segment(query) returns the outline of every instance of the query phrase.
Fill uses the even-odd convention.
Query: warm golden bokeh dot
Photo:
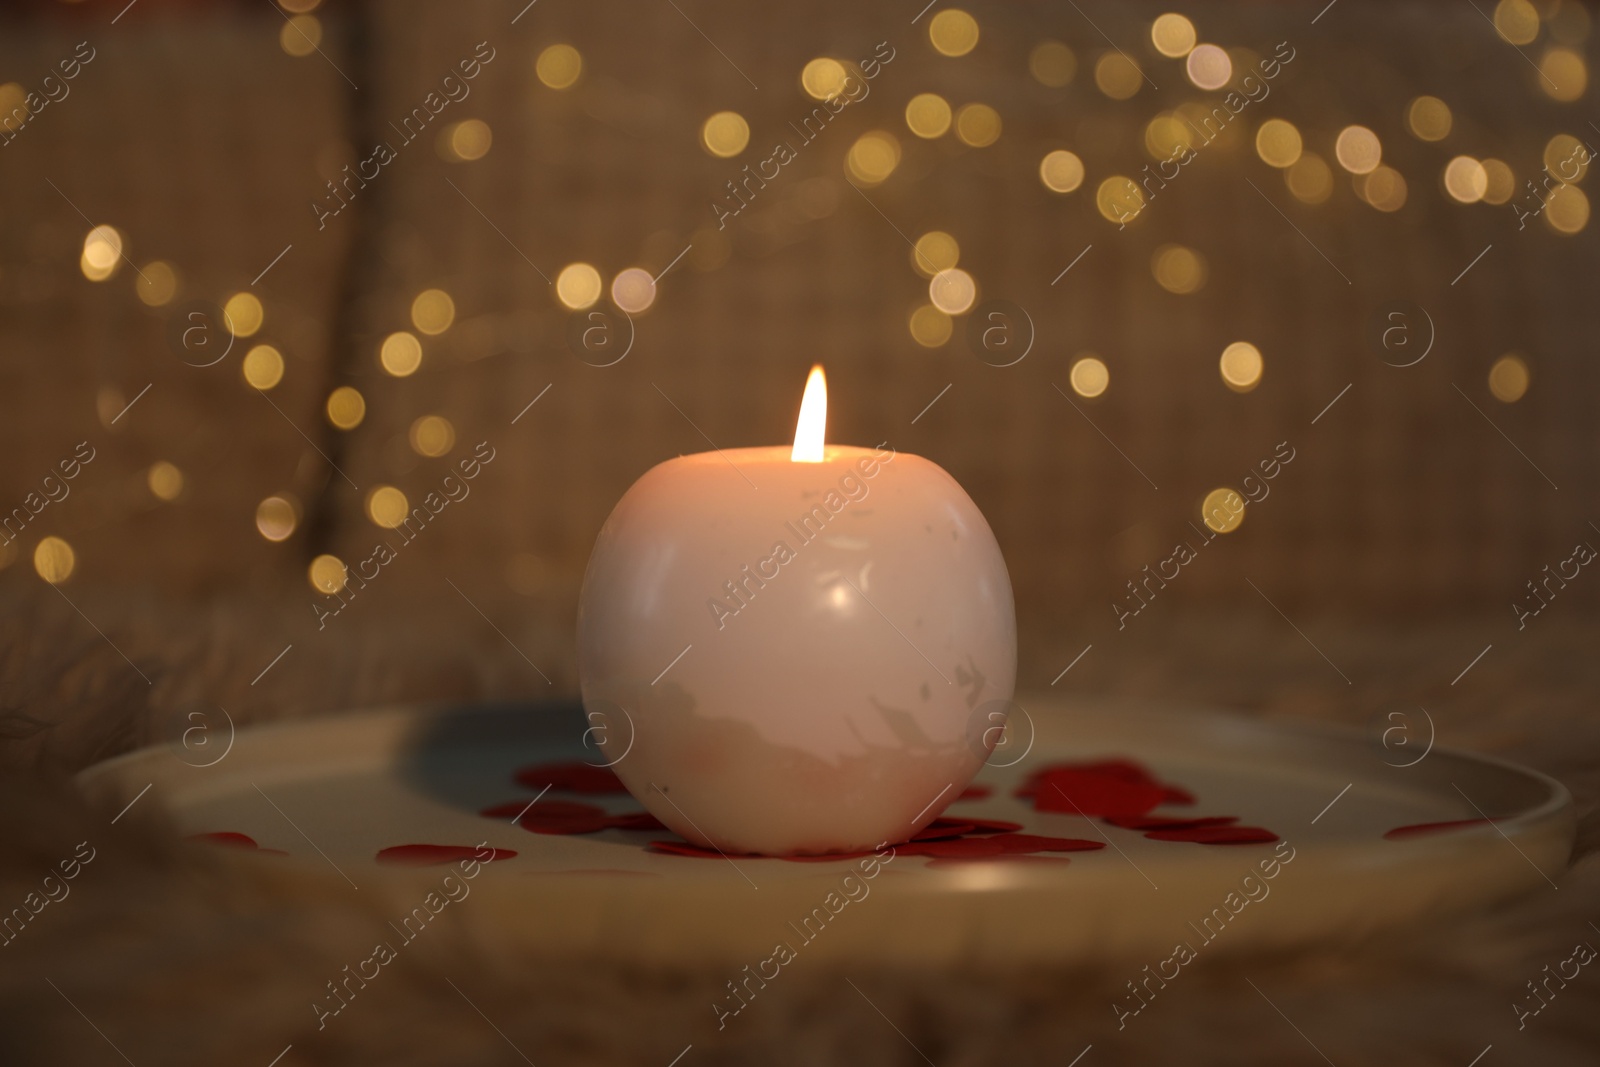
[[[1192,293],[1201,288],[1205,281],[1207,270],[1204,258],[1192,249],[1181,245],[1170,244],[1159,247],[1152,257],[1152,274],[1159,285],[1166,290],[1179,295]]]
[[[229,297],[223,307],[224,316],[232,334],[236,337],[243,338],[249,337],[258,332],[264,321],[264,309],[259,299],[249,292],[239,292]]]
[[[998,112],[990,106],[979,103],[971,103],[961,107],[956,113],[954,123],[958,139],[972,147],[986,147],[998,140],[1002,131],[1002,121]]]
[[[1575,185],[1564,185],[1557,188],[1548,198],[1543,216],[1548,224],[1558,232],[1569,235],[1578,233],[1585,228],[1590,214],[1590,209],[1586,194]]]
[[[1332,193],[1333,177],[1331,168],[1318,154],[1306,152],[1294,164],[1284,172],[1285,181],[1292,195],[1302,202],[1309,204],[1320,204],[1326,201]]]
[[[748,144],[750,133],[748,122],[739,114],[732,111],[721,111],[710,116],[702,126],[701,141],[706,150],[718,158],[730,158],[742,152]]]
[[[1175,113],[1163,112],[1150,120],[1145,129],[1144,139],[1146,151],[1156,160],[1170,160],[1178,157],[1183,149],[1192,147],[1193,133],[1192,128]]]
[[[1437,97],[1424,95],[1413,99],[1407,110],[1407,124],[1412,133],[1421,140],[1435,142],[1442,140],[1450,133],[1453,123],[1453,116],[1447,104]]]
[[[1174,13],[1166,13],[1157,17],[1151,25],[1151,42],[1159,53],[1169,58],[1178,58],[1186,56],[1196,45],[1196,31],[1191,21],[1183,15]]]
[[[379,361],[384,371],[395,377],[405,377],[414,373],[419,368],[423,358],[423,350],[419,339],[414,335],[405,331],[397,331],[387,336],[380,346]]]
[[[603,290],[603,282],[599,271],[593,266],[583,261],[564,266],[555,280],[555,292],[559,302],[571,310],[582,310],[593,306],[601,297]]]
[[[162,501],[169,502],[175,501],[182,494],[184,486],[184,475],[180,469],[168,461],[159,461],[149,467],[146,473],[147,486],[153,496]]]
[[[549,46],[542,51],[536,59],[535,68],[536,75],[541,83],[552,89],[562,90],[574,85],[582,73],[582,57],[578,50],[570,45],[562,43]]]
[[[943,55],[954,57],[966,55],[977,45],[980,34],[978,23],[971,15],[961,9],[947,8],[935,15],[929,23],[929,36],[934,49]]]
[[[1103,217],[1110,221],[1125,224],[1135,218],[1143,209],[1145,201],[1143,192],[1137,184],[1125,176],[1114,175],[1103,180],[1097,188],[1095,205]]]
[[[286,20],[280,30],[280,45],[285,53],[295,57],[306,57],[317,51],[322,39],[322,27],[320,22],[314,15],[302,14]]]
[[[370,521],[381,527],[393,529],[399,527],[409,515],[409,502],[402,491],[392,486],[380,485],[373,488],[368,494],[365,501],[365,510]]]
[[[1083,161],[1074,153],[1066,150],[1054,150],[1046,155],[1041,161],[1039,170],[1040,178],[1045,187],[1056,193],[1069,193],[1080,187],[1085,177]]]
[[[1556,134],[1547,143],[1544,149],[1542,159],[1544,166],[1553,177],[1565,182],[1581,182],[1586,175],[1591,160],[1589,152],[1584,143],[1571,134]]]
[[[157,260],[145,265],[136,277],[135,286],[137,294],[142,303],[152,307],[163,306],[171,301],[178,289],[178,280],[176,272],[172,266],[164,261]]]
[[[31,114],[26,104],[27,91],[18,83],[14,82],[0,84],[0,115],[11,115],[15,111],[19,110],[25,115]]]
[[[1138,93],[1143,82],[1142,70],[1134,60],[1116,51],[1103,53],[1096,62],[1094,73],[1096,85],[1107,97],[1117,100],[1129,99]]]
[[[1518,354],[1510,353],[1499,358],[1492,366],[1488,375],[1488,387],[1495,398],[1505,403],[1513,403],[1521,399],[1526,392],[1530,381],[1529,370],[1524,360]]]
[[[1234,391],[1242,393],[1251,391],[1259,384],[1263,371],[1264,362],[1258,347],[1248,342],[1239,341],[1229,344],[1224,350],[1219,361],[1220,374],[1226,385]]]
[[[618,273],[611,286],[611,298],[618,308],[629,314],[639,314],[651,307],[656,297],[656,284],[651,274],[642,268],[630,267]]]
[[[1364,126],[1352,125],[1343,129],[1337,137],[1335,149],[1336,158],[1342,167],[1352,174],[1369,174],[1380,165],[1382,153],[1381,142],[1373,131]]]
[[[971,275],[957,267],[939,271],[929,282],[929,298],[934,307],[948,315],[963,314],[971,308],[976,298],[976,284]]]
[[[1208,527],[1218,533],[1228,533],[1238,528],[1243,521],[1246,505],[1242,496],[1232,488],[1223,487],[1211,490],[1201,502],[1200,509],[1203,520]]]
[[[492,144],[492,131],[486,122],[478,119],[468,119],[447,128],[445,158],[455,161],[474,161],[480,159],[488,153]]]
[[[1357,194],[1375,209],[1385,212],[1398,211],[1407,200],[1407,184],[1400,172],[1386,165],[1381,165],[1368,174],[1355,176]]]
[[[955,267],[959,261],[960,251],[959,244],[953,236],[943,231],[929,231],[916,240],[911,256],[912,266],[918,273],[930,278],[941,271]]]
[[[341,386],[330,394],[325,405],[325,413],[330,423],[340,430],[352,430],[363,421],[366,410],[366,403],[361,393],[353,387]]]
[[[324,594],[333,594],[342,590],[345,586],[347,578],[347,568],[338,557],[328,554],[323,554],[314,558],[308,568],[308,579],[313,588]]]
[[[36,545],[33,555],[33,562],[35,570],[41,578],[52,584],[59,584],[66,581],[74,571],[76,560],[75,553],[70,544],[63,539],[55,536],[46,536]]]
[[[936,307],[929,305],[921,305],[914,309],[910,315],[908,324],[911,335],[916,342],[923,347],[934,348],[944,345],[951,337],[953,330],[953,321],[951,317]]]
[[[846,168],[851,177],[861,184],[874,185],[886,180],[899,164],[901,153],[899,141],[886,131],[874,130],[861,135],[850,148],[846,157]]]
[[[124,246],[123,238],[113,226],[100,225],[92,228],[85,237],[80,258],[80,268],[85,277],[92,281],[104,281],[113,275],[120,265]]]
[[[1553,99],[1564,102],[1576,101],[1584,95],[1587,83],[1587,66],[1581,54],[1573,50],[1559,47],[1546,50],[1539,63],[1540,87]]]
[[[1073,363],[1069,373],[1070,384],[1075,393],[1086,398],[1097,398],[1105,392],[1109,384],[1109,371],[1107,365],[1095,355],[1084,354]]]
[[[1500,160],[1491,158],[1480,161],[1486,172],[1486,187],[1483,196],[1483,202],[1495,205],[1503,204],[1510,199],[1515,189],[1515,177],[1509,166]]]
[[[906,124],[913,134],[924,139],[932,139],[943,135],[951,127],[952,115],[950,106],[944,98],[935,93],[923,93],[915,96],[908,102],[905,111]]]
[[[1302,154],[1303,144],[1300,132],[1292,123],[1286,120],[1274,118],[1262,123],[1257,132],[1255,142],[1258,155],[1268,165],[1282,169],[1292,167]]]
[[[279,350],[270,345],[263,344],[252,347],[246,354],[241,362],[241,373],[247,384],[261,391],[270,390],[280,383],[285,371],[285,362]]]
[[[1075,55],[1067,45],[1055,40],[1046,40],[1035,46],[1029,55],[1029,69],[1035,80],[1046,87],[1059,88],[1069,85],[1076,73],[1077,65]]]
[[[809,61],[802,70],[800,79],[802,88],[808,95],[818,100],[825,100],[838,94],[843,90],[849,75],[845,67],[836,59],[825,57],[818,57]]]
[[[273,542],[282,542],[292,535],[298,523],[298,506],[294,498],[286,493],[267,497],[258,504],[255,517],[256,529],[266,539]]]
[[[1513,45],[1525,45],[1531,43],[1538,35],[1540,24],[1538,12],[1529,0],[1499,0],[1493,15],[1494,25],[1504,39]]]
[[[1198,88],[1209,91],[1222,88],[1232,79],[1233,63],[1227,52],[1218,46],[1210,44],[1199,44],[1188,53],[1185,66],[1188,79]]]
[[[431,336],[440,334],[449,329],[455,319],[456,311],[452,297],[442,289],[433,288],[422,291],[413,300],[410,311],[412,323],[419,332]]]
[[[1483,199],[1488,187],[1488,173],[1482,163],[1472,157],[1463,155],[1452,158],[1444,168],[1443,181],[1447,194],[1453,199],[1462,203],[1473,203]]]
[[[411,448],[418,454],[427,457],[435,458],[447,454],[454,446],[456,437],[454,427],[448,419],[437,415],[425,415],[417,419],[411,424],[408,435]]]

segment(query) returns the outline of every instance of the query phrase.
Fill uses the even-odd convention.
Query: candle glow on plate
[[[861,850],[904,840],[939,814],[981,767],[998,737],[994,712],[1010,705],[1016,669],[1015,616],[1006,566],[987,522],[957,482],[936,463],[888,447],[862,448],[825,444],[826,384],[819,366],[807,382],[792,446],[723,449],[669,459],[644,474],[623,496],[599,533],[580,597],[577,657],[584,702],[606,758],[633,794],[668,827],[694,843],[737,853],[790,854]]]

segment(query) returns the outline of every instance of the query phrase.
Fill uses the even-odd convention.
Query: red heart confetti
[[[979,800],[986,799],[992,795],[992,789],[989,785],[975,783],[970,785],[957,797],[955,801]]]
[[[579,762],[556,762],[531,765],[518,770],[514,776],[517,783],[536,791],[548,787],[554,790],[585,794],[622,794],[628,791],[613,770],[606,766],[597,767]]]
[[[612,818],[601,807],[583,803],[557,800],[541,800],[531,804],[514,801],[484,809],[479,813],[488,818],[513,819],[524,829],[537,833],[561,835],[591,833],[607,828]]]
[[[519,826],[532,832],[548,834],[585,834],[610,828],[634,831],[664,831],[668,828],[649,812],[630,812],[613,815],[598,806],[579,802],[540,799],[534,802],[511,801],[480,810],[480,814],[487,818],[514,819]]]
[[[1279,837],[1270,831],[1260,827],[1225,825],[1214,825],[1181,829],[1153,830],[1143,835],[1151,840],[1185,842],[1214,845],[1269,843],[1278,841]]]
[[[1034,798],[1034,810],[1088,816],[1112,816],[1143,815],[1158,806],[1165,799],[1162,786],[1149,782],[1132,780],[1099,772],[1060,768],[1051,771],[1039,780]]]
[[[943,839],[961,836],[969,833],[976,829],[976,825],[970,821],[938,817],[926,826],[912,834],[911,841],[922,841]]]
[[[1156,815],[1137,815],[1135,816],[1111,816],[1104,819],[1106,823],[1124,829],[1145,831],[1158,830],[1189,830],[1217,826],[1224,826],[1238,822],[1238,816],[1221,816],[1190,818]]]
[[[1395,840],[1471,826],[1490,824],[1494,820],[1485,818],[1414,824],[1394,828],[1382,834],[1385,840]]]
[[[726,858],[726,854],[717,850],[678,840],[657,840],[649,843],[647,850],[672,855],[699,858]],[[831,859],[837,857],[815,857],[821,859]]]
[[[1075,763],[1052,764],[1035,770],[1017,791],[1016,796],[1031,797],[1038,793],[1044,780],[1054,774],[1067,771],[1113,778],[1124,782],[1158,784],[1156,778],[1142,765],[1128,759],[1115,758],[1103,760]]]
[[[261,848],[254,839],[242,833],[225,831],[188,835],[188,840],[204,842],[221,846],[274,855],[289,855],[283,850]]]
[[[484,863],[516,857],[517,852],[512,850],[489,848],[480,849],[470,846],[426,844],[411,844],[385,848],[377,853],[377,862],[389,865],[418,866],[437,866],[472,859]]]

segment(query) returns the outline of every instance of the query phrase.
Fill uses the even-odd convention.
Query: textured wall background
[[[1546,143],[1561,132],[1592,141],[1591,95],[1553,100],[1536,65],[1561,40],[1592,59],[1588,9],[1568,2],[1519,50],[1471,5],[1304,10],[1298,5],[1189,5],[1201,38],[1266,57],[1286,41],[1296,58],[1124,231],[1096,211],[1096,186],[1152,164],[1144,133],[1154,115],[1226,94],[1199,90],[1149,43],[1154,6],[973,5],[982,38],[960,59],[937,54],[916,5],[540,4],[518,15],[503,3],[331,5],[320,10],[320,52],[285,54],[283,13],[250,5],[151,10],[112,24],[109,7],[40,5],[14,13],[0,40],[0,75],[28,88],[85,38],[98,57],[0,153],[0,391],[6,399],[0,497],[11,507],[83,439],[99,450],[64,502],[48,506],[7,551],[4,584],[37,583],[28,558],[45,533],[76,549],[72,588],[141,590],[182,597],[237,591],[311,605],[306,563],[323,551],[354,563],[386,536],[364,509],[374,487],[396,486],[414,506],[480,440],[497,458],[350,609],[474,618],[463,597],[512,634],[566,647],[586,554],[610,505],[643,469],[678,452],[788,440],[808,365],[827,365],[834,441],[893,444],[946,465],[988,514],[1010,563],[1025,628],[1089,632],[1115,623],[1111,602],[1200,522],[1200,500],[1288,442],[1296,454],[1240,528],[1206,548],[1161,595],[1172,602],[1265,609],[1249,580],[1288,612],[1423,615],[1475,607],[1506,612],[1530,580],[1588,536],[1597,471],[1589,299],[1597,252],[1591,227],[1569,236],[1502,205],[1455,203],[1440,178],[1454,154],[1505,160],[1519,185],[1539,175]],[[1024,309],[1037,338],[1022,363],[991,367],[967,341],[968,315],[939,348],[917,344],[906,320],[929,297],[909,242],[935,228],[955,235],[980,295]],[[849,106],[723,231],[711,206],[728,181],[815,106],[797,80],[809,58],[865,59],[883,41],[894,51],[864,99]],[[665,275],[625,360],[603,369],[580,360],[549,279],[581,260],[610,280],[630,265]],[[311,203],[483,41],[495,56],[454,102],[320,230]],[[170,340],[189,300],[220,303],[237,290],[260,296],[262,330],[206,369],[183,363]],[[1266,119],[1290,119],[1335,173],[1326,203],[1302,204],[1253,148]],[[1371,127],[1408,191],[1399,211],[1375,211],[1334,161],[1334,137],[1349,123]],[[1004,131],[988,148],[912,136],[903,109],[922,91],[996,108]],[[376,353],[424,288],[451,293],[457,314],[409,378],[385,374]],[[1422,306],[1438,334],[1428,358],[1406,369],[1386,365],[1366,337],[1381,305],[1400,298]],[[882,184],[853,188],[844,159],[859,135],[892,132],[902,159]],[[100,284],[77,268],[88,219],[120,230],[128,260]],[[1152,254],[1176,242],[1204,257],[1205,285],[1181,296],[1156,284]],[[1253,392],[1232,393],[1217,375],[1220,350],[1239,339],[1260,347],[1266,371]],[[1445,99],[1455,120],[1448,138],[1428,144],[1409,133],[1403,102],[1426,93]],[[1108,37],[1148,76],[1130,100],[1111,99],[1095,82]],[[747,119],[751,145],[732,160],[702,150],[700,124],[723,109]],[[488,123],[493,147],[474,163],[444,159],[439,132],[467,118]],[[1074,51],[1076,77],[1054,89],[1029,76],[1029,51],[1048,37]],[[242,351],[265,340],[284,353],[283,382],[261,396],[241,378]],[[557,42],[580,50],[583,76],[565,91],[540,84],[535,57]],[[256,532],[256,504],[278,492],[300,503],[295,534],[278,544]],[[1489,366],[1514,349],[1531,369],[1531,387],[1513,404],[1489,394]],[[1042,187],[1038,161],[1060,147],[1083,158],[1084,185],[1065,196]],[[1071,394],[1067,371],[1083,350],[1109,365],[1110,389],[1094,400]],[[169,261],[182,285],[167,305],[141,303],[135,266]],[[449,419],[457,441],[443,457],[417,455],[408,428],[425,414]],[[341,383],[361,390],[367,415],[349,432],[329,426],[322,402]],[[184,489],[171,503],[152,497],[145,474],[159,460],[181,469]],[[1593,605],[1600,584],[1578,582],[1563,596]]]

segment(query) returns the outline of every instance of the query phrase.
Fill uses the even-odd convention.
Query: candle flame
[[[825,376],[821,365],[815,365],[811,370],[804,390],[791,457],[793,462],[822,462],[824,458],[824,448],[827,401]]]

